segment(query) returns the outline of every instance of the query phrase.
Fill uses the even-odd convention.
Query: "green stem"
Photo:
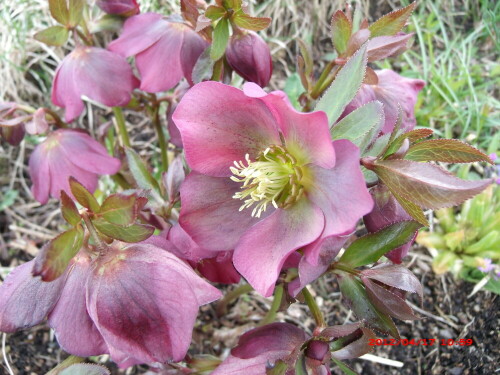
[[[162,168],[163,173],[168,170],[168,153],[167,144],[164,133],[159,114],[159,110],[160,108],[159,104],[155,104],[153,116],[153,122],[155,129],[157,133],[159,144],[161,152]]]
[[[59,364],[54,368],[45,374],[48,375],[56,375],[66,368],[74,364],[76,364],[81,363],[85,361],[85,358],[71,355]]]
[[[337,262],[335,263],[333,263],[329,266],[328,271],[340,270],[354,275],[359,275],[360,273],[361,272],[357,270],[344,264]]]
[[[125,121],[121,107],[113,107],[113,111],[116,121],[118,128],[118,132],[119,134],[124,147],[130,148],[131,147],[131,143],[127,132]]]
[[[271,323],[275,321],[278,310],[281,305],[282,297],[283,299],[284,288],[282,284],[279,285],[275,287],[277,288],[275,289],[273,301],[269,311],[267,313],[265,317],[259,322],[259,326],[265,325]]]
[[[88,215],[89,214],[84,213],[82,216],[86,226],[100,253],[104,252],[107,246],[102,240],[99,235],[96,229],[90,219]]]
[[[326,324],[322,313],[318,305],[317,304],[315,299],[307,288],[306,286],[302,291],[302,293],[305,299],[306,304],[307,304],[309,309],[312,314],[317,326],[320,327],[326,327]]]
[[[324,71],[316,83],[315,87],[313,89],[310,94],[313,99],[316,99],[328,88],[335,78],[340,68],[340,67],[335,65],[333,61],[329,64],[328,64]]]
[[[216,310],[218,316],[222,316],[226,314],[228,305],[235,300],[241,296],[254,290],[250,284],[242,284],[230,292],[225,295],[223,299],[219,301],[217,305]]]

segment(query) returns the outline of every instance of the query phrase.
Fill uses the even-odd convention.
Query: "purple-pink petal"
[[[185,231],[191,236],[194,241],[205,249],[214,251],[233,250],[239,239],[249,228],[260,220],[251,216],[248,210],[239,211],[242,201],[232,198],[235,192],[240,191],[239,184],[227,178],[210,177],[192,171],[186,178],[181,187],[180,192],[182,204],[179,222]],[[263,218],[267,214],[269,210],[264,213]]]
[[[187,161],[191,169],[204,174],[220,177],[229,177],[231,173],[229,167],[233,165],[233,161],[243,161],[247,152],[252,160],[261,152],[271,145],[281,143],[275,121],[272,114],[264,103],[260,99],[248,97],[239,89],[216,82],[203,82],[196,85],[186,93],[176,109],[172,117],[181,134]]]
[[[165,362],[169,360],[178,361],[183,359],[190,344],[192,331],[199,306],[212,301],[220,297],[220,292],[198,277],[189,266],[168,252],[151,245],[143,244],[134,244],[121,249],[115,249],[99,259],[88,282],[87,307],[91,316],[110,348],[112,358],[114,352],[120,352],[143,362]],[[182,301],[182,309],[179,308],[179,301]]]
[[[234,256],[234,264],[236,268],[255,290],[266,297],[272,295],[280,271],[286,259],[291,253],[315,240],[323,231],[325,219],[320,209],[305,198],[286,209],[278,209],[268,217],[264,219],[245,232],[235,249]]]
[[[373,205],[373,201],[366,187],[364,178],[359,165],[359,150],[354,144],[347,140],[340,140],[332,142],[336,153],[336,163],[334,168],[330,169],[325,169],[314,166],[311,166],[312,178],[314,185],[307,193],[313,203],[315,203],[324,212],[326,222],[324,231],[321,237],[326,237],[348,233],[354,228],[361,217],[371,211]]]
[[[10,333],[18,330],[32,327],[42,322],[54,307],[58,300],[65,281],[65,274],[54,281],[50,282],[43,282],[40,277],[33,277],[32,272],[34,259],[17,267],[8,275],[0,287],[0,331]]]
[[[90,270],[91,265],[90,260],[87,255],[79,255],[69,269],[66,283],[62,291],[59,301],[48,317],[49,326],[54,329],[59,344],[63,349],[71,354],[84,357],[108,353],[109,351],[101,335],[87,312],[86,303],[86,285]]]

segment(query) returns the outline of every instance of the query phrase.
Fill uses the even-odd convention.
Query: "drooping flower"
[[[306,254],[315,251],[327,237],[351,231],[363,214],[370,212],[373,204],[359,167],[359,149],[347,140],[331,142],[326,114],[322,112],[302,113],[295,111],[282,92],[267,94],[254,83],[246,83],[244,91],[215,82],[204,82],[195,86],[184,96],[172,117],[181,133],[187,162],[193,170],[181,186],[182,205],[179,222],[193,240],[205,249],[215,251],[235,249],[233,259],[236,268],[256,290],[265,296],[271,295],[282,266],[290,254],[302,248]]]
[[[116,14],[128,17],[139,13],[140,11],[139,5],[136,0],[98,0],[96,5],[105,12],[109,14]]]
[[[174,87],[184,76],[192,85],[192,70],[201,53],[205,50],[208,44],[202,37],[191,28],[180,20],[172,18],[166,19],[162,15],[154,13],[146,13],[131,17],[125,22],[123,31],[120,37],[109,44],[108,49],[126,57],[135,56],[135,61],[141,77],[141,90],[154,93],[168,90]]]
[[[257,33],[250,31],[245,31],[233,35],[230,40],[226,52],[227,61],[233,70],[246,80],[257,84],[262,87],[268,84],[272,74],[273,66],[269,47],[263,39]]]
[[[211,302],[220,297],[220,292],[203,280],[185,263],[167,251],[154,245],[146,243],[127,244],[113,243],[104,254],[91,256],[83,249],[73,260],[64,275],[52,282],[44,282],[38,277],[33,277],[31,273],[34,261],[23,264],[14,270],[0,287],[0,331],[13,332],[39,324],[48,316],[48,325],[55,330],[57,339],[62,348],[71,354],[84,357],[109,353],[114,361],[123,367],[141,363],[179,361],[183,359],[190,345],[192,332],[199,306]]]
[[[33,114],[28,114],[24,108],[13,102],[0,102],[0,137],[5,139],[10,145],[17,146],[22,141],[26,132],[29,134],[40,134],[45,133],[48,129],[48,124],[45,118],[45,110],[42,108],[37,109]]]
[[[52,89],[52,100],[55,105],[65,108],[65,121],[70,122],[82,113],[85,106],[80,96],[84,95],[91,99],[108,106],[124,106],[130,101],[132,91],[137,87],[139,83],[126,59],[119,55],[101,48],[81,46],[65,57],[57,69]]]
[[[380,184],[370,190],[370,191],[375,203],[373,210],[368,214],[364,216],[364,222],[368,231],[371,232],[376,232],[387,226],[399,221],[408,220],[412,220],[412,218],[398,202],[394,196],[385,185]],[[412,239],[405,244],[388,252],[385,256],[395,263],[400,264],[402,260],[408,253],[418,233],[417,231]]]
[[[93,192],[97,185],[98,175],[117,173],[121,165],[119,160],[110,156],[104,147],[84,132],[70,129],[60,129],[53,132],[40,144],[34,150],[29,161],[29,169],[33,184],[32,191],[35,199],[44,205],[48,200],[49,196],[59,199],[61,189],[71,196],[68,179],[72,176],[85,186],[89,191]]]
[[[374,71],[378,77],[378,83],[374,85],[363,84],[356,96],[346,108],[342,116],[343,117],[358,108],[374,100],[378,100],[384,104],[385,123],[381,131],[385,134],[391,132],[397,120],[398,114],[398,106],[401,106],[403,111],[402,128],[405,132],[411,130],[415,127],[416,121],[414,113],[414,108],[417,101],[417,95],[422,90],[425,85],[425,81],[418,79],[413,79],[404,77],[391,70],[386,69]]]

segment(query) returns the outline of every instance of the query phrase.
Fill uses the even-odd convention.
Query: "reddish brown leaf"
[[[339,55],[341,55],[346,51],[348,42],[351,36],[352,32],[352,26],[351,22],[344,12],[339,9],[332,17],[331,23],[332,37],[332,42]]]
[[[380,160],[375,163],[372,169],[387,186],[395,196],[400,196],[409,201],[421,207],[435,209],[457,205],[479,193],[487,187],[491,182],[491,180],[468,181],[457,178],[445,170],[435,165],[416,162],[405,160]]]
[[[337,325],[325,328],[321,333],[320,335],[321,337],[325,337],[331,339],[347,336],[347,335],[351,334],[361,327],[361,322],[357,322],[357,323],[346,324],[342,325]]]
[[[367,270],[362,271],[361,275],[378,281],[390,286],[409,292],[418,294],[422,300],[423,295],[423,291],[421,283],[413,273],[403,266],[386,263]]]
[[[198,15],[199,17],[199,12],[196,5],[196,0],[181,0],[181,13],[184,19],[191,23],[192,26],[195,27],[197,23]]]
[[[420,142],[410,147],[404,159],[418,161],[434,161],[452,163],[466,163],[483,161],[492,164],[494,164],[488,156],[477,149],[461,141],[453,139],[439,139],[435,140],[428,140]]]
[[[370,300],[379,310],[396,318],[403,320],[415,320],[419,318],[415,315],[414,315],[412,310],[402,298],[373,282],[368,277],[361,277],[362,280],[366,288],[367,293]]]
[[[259,31],[263,30],[269,26],[271,22],[271,18],[265,17],[253,17],[247,14],[241,10],[234,13],[233,18],[234,23],[238,26],[246,30]]]
[[[411,217],[421,224],[426,227],[429,227],[429,223],[422,209],[418,206],[399,195],[395,194],[391,191],[398,202]]]
[[[76,206],[72,199],[68,195],[63,189],[61,192],[61,210],[63,218],[71,225],[74,226],[78,225],[82,219]]]
[[[376,337],[373,331],[367,328],[361,328],[363,335],[357,340],[347,345],[341,349],[332,352],[333,357],[339,360],[357,358],[372,351],[374,346],[369,345],[371,339],[375,339]]]
[[[347,47],[345,54],[347,57],[351,56],[358,51],[365,42],[369,39],[370,35],[370,34],[369,30],[365,29],[361,29],[352,35],[348,42]]]
[[[382,36],[373,38],[369,40],[368,47],[368,61],[372,62],[384,59],[388,57],[398,55],[405,51],[407,47],[409,39],[414,35],[412,34],[403,34],[405,35],[386,36]]]
[[[416,6],[416,1],[406,7],[392,12],[385,15],[369,26],[369,29],[372,37],[383,36],[387,35],[389,36],[394,35],[400,31],[405,25],[408,19]]]

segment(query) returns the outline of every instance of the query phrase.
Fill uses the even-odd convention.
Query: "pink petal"
[[[52,282],[43,282],[40,277],[33,277],[31,272],[34,264],[34,259],[17,267],[8,275],[3,283],[0,287],[0,331],[9,333],[34,326],[42,322],[57,302],[65,282],[65,274]]]
[[[222,178],[206,176],[192,171],[186,178],[180,190],[182,204],[179,223],[198,245],[205,249],[215,251],[232,250],[245,231],[260,220],[251,216],[249,209],[238,211],[243,201],[232,198],[235,192],[239,190],[240,183],[233,182],[228,178]],[[264,215],[268,214],[267,210]]]
[[[241,277],[234,267],[232,259],[232,252],[222,252],[214,258],[202,260],[198,262],[197,269],[200,273],[203,276],[207,279],[212,282],[226,284],[234,284],[239,282]]]
[[[49,173],[49,166],[46,158],[44,154],[43,144],[39,144],[41,145],[37,145],[35,149],[31,155],[29,161],[29,169],[32,182],[32,191],[34,198],[42,204],[47,203],[49,196],[49,192],[51,187],[51,183]]]
[[[54,81],[52,86],[51,99],[54,104],[65,109],[65,121],[70,122],[80,115],[84,109],[84,105],[81,99],[81,95],[74,78],[73,65],[71,54],[66,56],[56,70]]]
[[[105,175],[106,174],[114,174],[118,172],[121,166],[121,163],[119,159],[111,157],[107,152],[105,147],[88,135],[79,131],[64,130],[64,138],[61,138],[61,150],[66,157],[70,161],[82,169],[93,173]]]
[[[101,48],[90,47],[86,47],[85,50],[86,55],[79,56],[80,50],[76,50],[71,54],[76,54],[74,70],[74,80],[79,90],[80,95],[85,95],[91,99],[106,105],[110,107],[127,105],[131,98],[131,93],[138,85],[138,81],[132,73],[132,70],[126,59],[119,55]]]
[[[108,251],[107,256],[100,259],[88,284],[87,305],[90,315],[108,344],[113,355],[114,350],[118,351],[142,362],[154,362],[179,361],[183,359],[190,344],[192,331],[198,310],[198,306],[212,301],[220,297],[220,292],[198,277],[190,267],[169,253],[151,245],[143,244],[134,244],[125,248]],[[182,309],[179,308],[179,301],[182,301]]]
[[[163,19],[161,14],[153,13],[145,13],[128,18],[124,24],[123,31],[118,39],[114,40],[108,45],[108,49],[125,57],[133,56],[143,51],[151,46],[159,40],[164,35],[168,28],[168,22]]]
[[[254,97],[259,97],[268,107],[273,114],[285,138],[287,149],[293,153],[297,158],[300,154],[300,161],[305,164],[312,162],[324,168],[332,168],[335,164],[335,153],[332,145],[327,116],[324,112],[301,113],[295,110],[290,103],[285,93],[276,91],[262,97],[263,90],[260,91],[254,83],[246,83],[244,87],[245,94]]]
[[[203,82],[196,85],[184,95],[172,117],[175,123],[180,130],[188,164],[195,171],[212,176],[227,177],[231,175],[229,168],[236,161],[245,160],[245,154],[249,154],[253,161],[260,152],[273,144],[281,144],[274,118],[265,104],[259,99],[247,97],[241,90],[216,82]]]
[[[337,158],[335,167],[331,169],[327,169],[311,166],[312,178],[314,185],[307,194],[316,205],[321,208],[325,215],[326,221],[325,229],[322,235],[324,237],[343,234],[352,230],[362,216],[371,211],[373,205],[373,201],[365,185],[365,181],[359,165],[359,149],[348,140],[338,140],[333,143]]]
[[[136,55],[136,64],[141,76],[141,84],[140,89],[144,91],[153,93],[170,90],[182,79],[183,75],[180,56],[184,34],[181,30],[174,27],[169,23],[166,31],[157,42],[150,47]]]
[[[243,235],[235,249],[234,256],[234,265],[241,274],[259,293],[266,297],[271,296],[280,271],[287,257],[296,250],[314,241],[323,231],[325,220],[321,210],[306,199],[302,199],[291,207],[286,209],[278,209],[268,217],[256,224]]]
[[[179,250],[177,255],[183,259],[191,261],[197,262],[203,259],[215,257],[218,253],[212,250],[207,250],[200,247],[186,232],[177,222],[169,231],[168,234],[168,240]]]
[[[108,353],[109,351],[101,335],[87,312],[86,303],[86,284],[88,276],[90,272],[90,259],[84,255],[80,255],[70,267],[66,283],[58,303],[50,314],[48,319],[50,327],[55,330],[57,339],[62,348],[66,351],[74,355],[84,357]]]

